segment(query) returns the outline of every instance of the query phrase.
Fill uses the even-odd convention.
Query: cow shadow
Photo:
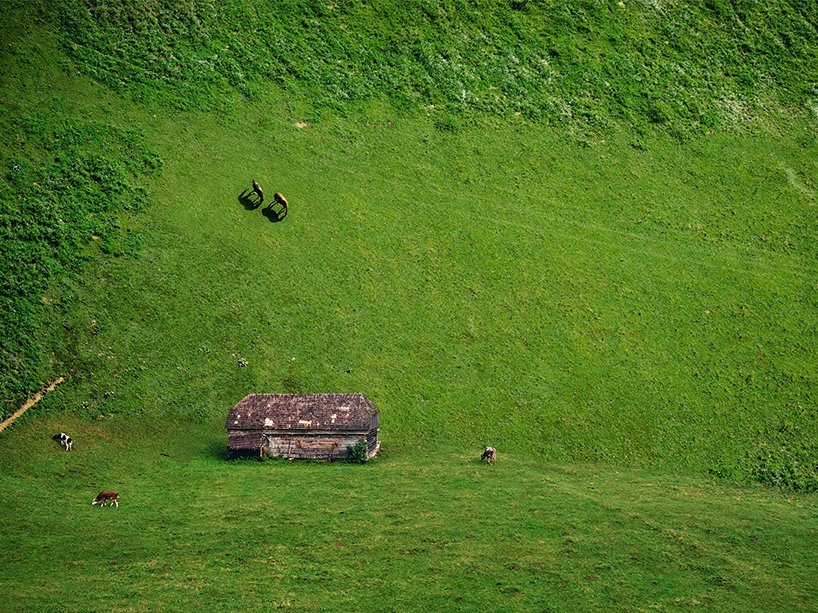
[[[270,203],[266,208],[262,209],[262,213],[270,222],[275,223],[282,221],[286,216],[285,209],[281,206],[279,211],[274,208],[274,204]]]
[[[257,209],[261,205],[261,200],[253,191],[245,189],[238,197],[239,203],[248,211]]]
[[[226,442],[222,441],[211,441],[202,447],[202,456],[225,460],[228,459],[228,450]]]

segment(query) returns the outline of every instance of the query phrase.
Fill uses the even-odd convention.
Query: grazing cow
[[[101,506],[106,506],[106,502],[118,507],[119,500],[119,496],[118,492],[112,491],[101,491],[97,496],[92,502],[92,506],[98,504]]]
[[[258,182],[254,178],[252,181],[252,188],[255,193],[259,199],[259,205],[263,203],[264,199],[264,194],[262,189]]]
[[[65,451],[69,451],[72,449],[73,443],[72,439],[66,432],[62,432],[57,434],[52,437],[53,440],[58,441],[65,450]]]
[[[275,192],[274,197],[274,201],[282,205],[284,209],[284,215],[286,216],[288,213],[288,202],[284,196],[279,192]]]
[[[481,456],[481,461],[485,460],[490,464],[494,464],[496,461],[496,449],[492,447],[486,447]]]

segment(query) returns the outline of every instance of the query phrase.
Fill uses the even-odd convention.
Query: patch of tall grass
[[[40,386],[43,379],[55,368],[53,355],[39,342],[38,335],[44,305],[57,303],[56,308],[66,309],[72,300],[71,280],[96,253],[114,256],[134,255],[140,250],[141,238],[131,231],[127,219],[143,210],[148,198],[140,177],[160,172],[162,159],[146,148],[139,132],[73,118],[41,114],[22,114],[5,119],[2,131],[9,136],[0,150],[0,223],[0,336],[0,413],[7,414],[13,411],[24,396]],[[71,330],[62,330],[64,336],[71,337]]]
[[[288,96],[305,96],[314,102],[316,114],[328,110],[348,114],[367,101],[387,100],[396,108],[415,112],[426,108],[446,131],[476,121],[522,119],[555,125],[577,133],[606,131],[616,124],[641,131],[659,129],[683,138],[721,126],[764,124],[780,107],[805,109],[818,95],[818,23],[815,12],[797,0],[652,2],[582,0],[577,2],[432,0],[408,3],[397,0],[327,2],[323,1],[180,3],[170,0],[137,0],[121,3],[61,0],[42,11],[59,25],[65,50],[82,71],[108,86],[145,102],[161,101],[183,109],[227,108],[239,97],[264,99],[273,83]]]

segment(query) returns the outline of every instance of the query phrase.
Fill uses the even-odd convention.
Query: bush
[[[353,463],[359,464],[366,463],[368,459],[367,454],[367,449],[365,441],[361,441],[355,444],[347,446],[347,455],[346,462]]]

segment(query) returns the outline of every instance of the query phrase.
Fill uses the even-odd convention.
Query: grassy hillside
[[[116,257],[138,254],[142,239],[130,226],[129,221],[145,209],[149,199],[143,178],[161,171],[161,159],[146,147],[138,128],[113,124],[98,115],[94,120],[74,106],[74,73],[56,70],[57,55],[40,45],[48,38],[21,12],[4,15],[4,27],[9,29],[0,52],[0,126],[3,136],[0,154],[0,335],[0,414],[5,418],[57,368],[51,355],[56,353],[73,368],[72,330],[61,328],[53,335],[41,325],[44,309],[53,306],[57,314],[74,304],[74,285],[85,264],[99,256]]]
[[[353,126],[344,123],[300,130],[262,110],[248,110],[244,123],[221,127],[202,118],[188,124],[154,121],[161,151],[178,151],[153,190],[162,206],[150,217],[155,228],[140,260],[114,262],[84,284],[79,328],[98,327],[97,336],[84,336],[77,350],[84,365],[69,410],[90,417],[111,413],[210,420],[249,391],[365,390],[384,411],[384,436],[395,446],[497,446],[560,461],[590,460],[629,464],[677,466],[735,476],[772,472],[791,486],[810,488],[816,423],[813,403],[815,352],[814,230],[811,201],[789,182],[786,167],[806,171],[793,140],[718,138],[684,150],[659,139],[645,153],[616,140],[591,149],[561,143],[549,132],[484,131],[441,138],[429,124]],[[285,221],[273,224],[262,210],[245,210],[236,197],[257,174],[289,196],[293,210]],[[262,122],[271,122],[260,149],[253,146]],[[769,216],[769,202],[779,202],[789,215]]]
[[[255,70],[258,102],[240,101],[223,88],[188,91],[174,80],[143,85],[207,109],[215,94],[229,94],[235,110],[201,114],[128,103],[76,75],[78,69],[109,84],[72,45],[68,63],[19,9],[20,24],[5,51],[7,106],[5,160],[28,163],[23,187],[7,174],[7,219],[39,203],[42,240],[6,225],[14,240],[50,254],[44,260],[71,272],[74,260],[100,257],[82,279],[28,268],[33,290],[21,292],[32,317],[8,316],[7,335],[38,354],[10,380],[74,371],[61,409],[86,419],[113,414],[211,422],[248,391],[364,390],[384,409],[384,435],[394,446],[460,447],[487,444],[556,461],[596,461],[639,466],[672,466],[810,490],[818,483],[815,389],[816,335],[815,117],[796,114],[749,135],[723,131],[682,145],[666,133],[637,131],[606,110],[608,131],[578,141],[514,113],[500,124],[444,129],[435,110],[413,112],[389,96],[359,98],[367,112],[347,117],[326,110],[328,87],[319,79],[301,79],[298,91]],[[135,64],[173,21],[149,17],[168,10],[156,2],[54,12],[96,19],[64,33],[123,46],[105,56]],[[568,19],[533,3],[478,19],[479,6],[439,7],[449,17],[413,20],[430,39],[454,45],[447,19],[463,31],[476,22],[506,33],[491,39],[511,54],[510,40],[545,40],[542,27]],[[703,6],[653,8],[587,3],[575,16],[575,29],[595,14],[599,23],[654,30],[670,19],[695,19],[707,39],[732,42],[715,24],[740,19],[740,4],[720,16]],[[806,100],[786,97],[803,59],[813,54],[810,13],[784,3],[769,5],[780,16],[778,36],[797,23],[802,36],[769,84],[778,102]],[[270,211],[246,210],[237,197],[253,177],[290,197],[294,210],[283,223],[271,223]],[[173,30],[179,45],[201,50],[230,24],[246,28],[228,6],[210,22],[181,11],[197,28]],[[338,11],[314,4],[303,10],[326,12],[325,24],[346,25],[361,36],[370,31],[373,7]],[[303,13],[276,5],[282,16],[256,19],[257,28],[282,27]],[[143,184],[155,203],[141,219],[127,210],[142,207]],[[32,331],[24,326],[40,313],[54,323]],[[739,65],[765,67],[768,55],[758,52]],[[374,14],[401,20],[411,16],[396,8]],[[671,60],[679,51],[651,54],[655,64]],[[207,71],[184,81],[205,88]],[[713,65],[695,47],[688,60]],[[59,222],[64,208],[83,223]],[[9,383],[7,407],[21,399]],[[614,82],[621,91],[633,80],[622,75]],[[412,47],[400,48],[414,70]],[[310,64],[309,54],[286,56]],[[112,230],[95,230],[101,218]]]
[[[815,222],[818,164],[815,12],[802,2],[389,2],[175,2],[0,3],[0,237],[0,399],[5,413],[48,378],[67,373],[67,381],[0,436],[0,607],[9,610],[397,610],[615,610],[683,609],[807,611],[814,608],[818,477],[818,227]],[[364,466],[225,461],[224,415],[247,392],[322,392],[363,391],[381,408],[383,458]],[[287,218],[241,200],[253,177],[291,201]],[[121,491],[120,509],[93,509],[89,502],[101,488]],[[49,436],[62,429],[75,436],[75,452],[65,454]],[[499,447],[497,467],[475,462],[484,444]]]

